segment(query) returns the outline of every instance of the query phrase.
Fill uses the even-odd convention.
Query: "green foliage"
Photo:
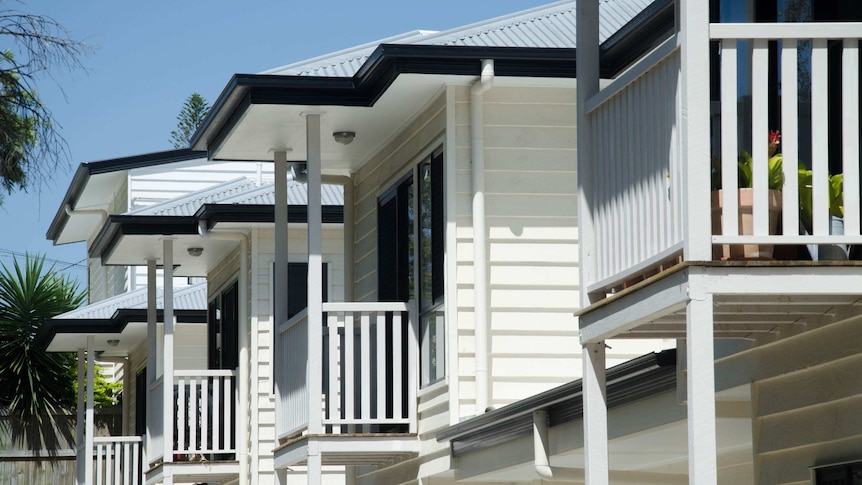
[[[751,155],[747,151],[742,150],[737,161],[738,177],[738,188],[752,188],[753,178],[753,160]],[[772,190],[781,190],[784,182],[782,168],[782,155],[779,153],[770,157],[768,161],[768,188]],[[721,173],[721,161],[716,158],[712,158],[711,182],[712,190],[717,190],[722,188]]]
[[[176,149],[189,148],[192,137],[208,113],[210,108],[206,100],[199,93],[193,93],[185,101],[182,109],[177,117],[178,122],[177,129],[172,131],[170,141]]]
[[[96,364],[94,374],[94,404],[95,408],[108,407],[118,404],[120,394],[123,388],[120,382],[109,381],[103,373],[103,369],[100,365]],[[78,392],[77,371],[77,363],[69,369],[68,376],[72,383],[74,393]]]
[[[798,171],[799,183],[799,194],[802,222],[809,230],[812,226],[813,210],[813,172],[800,163]],[[829,200],[829,207],[830,215],[834,217],[843,218],[844,210],[843,173],[830,175],[828,180]]]
[[[27,255],[22,265],[16,258],[11,268],[3,264],[0,268],[0,390],[0,404],[11,418],[6,423],[10,428],[12,440],[36,452],[45,449],[52,453],[58,448],[56,432],[71,441],[73,430],[67,426],[62,427],[55,418],[56,414],[72,406],[75,400],[72,382],[68,376],[68,368],[74,364],[74,358],[70,354],[50,353],[36,341],[37,334],[45,319],[73,310],[84,301],[84,294],[78,291],[77,282],[50,267],[44,267],[44,258]]]
[[[38,98],[35,79],[50,76],[57,68],[74,69],[82,67],[80,59],[91,51],[92,47],[82,42],[71,39],[67,30],[50,17],[30,14],[3,8],[4,2],[0,1],[0,37],[9,48],[0,52],[0,188],[0,204],[3,195],[33,185],[38,186],[58,172],[61,162],[68,162],[69,156],[65,142],[57,130],[58,126],[51,112]]]

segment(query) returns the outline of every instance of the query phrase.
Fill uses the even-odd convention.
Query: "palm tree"
[[[36,342],[36,335],[44,320],[77,308],[84,300],[84,293],[78,291],[78,283],[52,267],[44,267],[45,258],[26,255],[22,264],[15,258],[12,268],[0,264],[0,391],[0,405],[7,417],[3,421],[16,444],[23,444],[38,455],[42,449],[53,455],[59,447],[61,437],[71,444],[75,433],[69,423],[57,421],[56,414],[71,408],[75,401],[72,380],[68,371],[75,361],[71,354],[50,353]]]

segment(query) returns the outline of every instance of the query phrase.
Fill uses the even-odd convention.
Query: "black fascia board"
[[[627,68],[644,54],[656,47],[673,33],[675,28],[675,11],[674,0],[656,0],[603,42],[600,48],[600,77],[608,79],[612,78]]]
[[[69,217],[65,210],[67,205],[74,208],[83,192],[91,176],[95,175],[135,169],[203,158],[207,155],[205,151],[196,151],[188,148],[174,150],[155,152],[126,157],[81,163],[75,173],[64,197],[46,233],[46,239],[56,242],[65,226]]]
[[[116,247],[122,237],[126,235],[186,235],[197,234],[197,224],[193,216],[163,216],[141,215],[111,215],[105,223],[90,248],[89,253],[90,258],[100,258],[104,265]]]
[[[225,87],[192,139],[191,147],[208,151],[210,159],[248,107],[253,104],[268,104],[372,106],[401,73],[417,73],[451,75],[480,75],[481,59],[494,59],[496,76],[555,77],[576,78],[576,48],[451,46],[447,45],[383,44],[376,48],[353,77],[348,78],[287,75],[261,75],[235,74]],[[612,78],[673,32],[674,24],[673,0],[657,0],[600,45],[600,76]]]
[[[265,204],[203,204],[194,216],[197,221],[204,222],[206,229],[210,230],[220,223],[274,223],[274,206]],[[339,224],[344,222],[344,216],[343,205],[323,205],[321,209],[322,213],[322,222],[329,224]],[[288,205],[288,223],[307,223],[307,205]]]
[[[512,440],[532,432],[532,412],[539,410],[548,410],[549,424],[553,426],[581,418],[583,414],[582,391],[582,380],[576,380],[571,382],[439,431],[436,435],[437,442],[450,441],[452,453],[457,456]],[[609,409],[673,390],[676,386],[676,349],[645,355],[611,368],[607,372],[607,404]]]
[[[55,336],[59,334],[88,334],[121,333],[130,322],[147,322],[147,309],[117,309],[111,317],[106,319],[83,318],[77,319],[50,318],[45,320],[37,333],[36,342],[44,348],[48,346]],[[207,323],[207,311],[203,309],[184,309],[182,310],[174,310],[174,315],[179,323]],[[157,309],[157,321],[164,322],[164,309]]]

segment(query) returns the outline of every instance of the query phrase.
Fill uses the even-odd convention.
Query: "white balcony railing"
[[[140,485],[143,481],[143,470],[142,439],[138,436],[124,436],[120,437],[94,437],[94,454],[93,485]]]
[[[861,242],[859,216],[859,41],[862,23],[803,23],[759,24],[711,24],[710,36],[721,43],[721,165],[722,187],[738,187],[736,163],[740,150],[735,134],[740,132],[740,126],[752,129],[741,138],[751,140],[753,204],[751,208],[754,229],[749,233],[741,228],[737,217],[726,217],[740,213],[740,201],[738,191],[722,190],[722,227],[713,238],[714,244],[848,244]],[[829,182],[830,176],[829,134],[841,133],[843,167],[835,171],[843,174],[843,235],[831,231]],[[768,169],[768,135],[770,130],[780,130],[783,179],[780,197],[781,225],[770,227]],[[771,41],[777,42],[780,83],[780,106],[769,106],[769,50]],[[841,106],[829,101],[829,73],[841,73]],[[741,83],[750,83],[751,110],[738,110]],[[803,100],[798,89],[800,72],[810,77],[810,99]],[[811,215],[801,212],[800,191],[812,193]],[[840,49],[841,70],[829,66],[829,49]],[[800,140],[810,138],[811,160],[801,160]],[[750,74],[738,69],[738,52],[750,56]],[[811,170],[811,183],[799,178],[799,162]],[[769,126],[769,112],[780,112],[780,126]],[[800,122],[801,108],[810,113],[810,122]],[[830,116],[829,109],[840,109],[840,117]],[[800,56],[801,51],[810,49],[810,56]]]
[[[676,36],[672,37],[589,100],[586,110],[587,120],[591,127],[591,139],[578,142],[589,149],[589,170],[583,170],[581,191],[591,211],[594,248],[584,266],[588,292],[608,286],[615,279],[621,279],[680,250],[683,238],[682,173],[680,122],[680,54]]]
[[[321,406],[323,432],[329,434],[391,432],[415,432],[416,414],[416,353],[418,348],[415,318],[410,317],[410,303],[363,302],[359,303],[325,303],[321,346],[324,363],[322,369],[307,366],[308,318],[304,311],[279,328],[276,352],[280,352],[279,393],[277,400],[277,432],[280,439],[298,435],[308,428],[310,406]],[[319,379],[323,384],[321,396],[313,397],[308,394],[308,379]]]
[[[174,389],[176,429],[174,453],[185,459],[194,459],[198,456],[207,456],[215,454],[231,454],[235,452],[235,415],[237,407],[236,378],[236,370],[194,370],[194,371],[174,371]]]
[[[712,79],[720,79],[721,100],[710,109],[689,110],[696,113],[710,112],[714,151],[692,161],[683,157],[682,115],[688,111],[682,101],[681,37],[673,36],[592,97],[585,105],[589,139],[580,140],[582,200],[590,218],[583,221],[591,236],[582,262],[587,293],[594,299],[652,272],[668,261],[680,259],[686,237],[706,238],[706,234],[688,234],[686,200],[701,197],[714,199],[712,232],[713,258],[728,258],[726,250],[754,245],[805,245],[814,258],[819,247],[862,243],[860,228],[859,40],[862,35],[861,23],[710,24],[710,38],[720,45],[720,70]],[[737,164],[742,148],[752,154],[752,165],[751,207],[741,209],[739,190],[705,191],[705,187],[717,188],[713,180],[685,180],[687,173],[710,173],[702,169],[720,159],[720,187],[740,187]],[[782,171],[779,192],[768,191],[769,131],[781,132]],[[843,233],[839,233],[830,211],[830,176],[843,174],[843,195],[836,200],[843,209]],[[745,212],[751,211],[752,230],[741,228]],[[780,207],[770,216],[769,199],[779,199]],[[840,86],[840,102],[836,101],[836,86]],[[694,172],[686,169],[704,163]]]

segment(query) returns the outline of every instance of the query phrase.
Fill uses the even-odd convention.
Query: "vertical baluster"
[[[769,235],[768,195],[768,115],[769,111],[768,100],[768,40],[758,39],[753,41],[752,68],[752,176],[753,198],[753,234],[758,235]]]
[[[204,396],[200,395],[201,385],[201,381],[207,379],[200,376],[196,376],[189,379],[190,383],[188,406],[189,407],[188,418],[189,437],[188,448],[190,452],[199,450],[198,444],[198,429],[199,431],[198,421],[199,409],[204,400]]]
[[[386,394],[389,386],[386,380],[386,316],[385,312],[379,311],[375,312],[377,325],[376,330],[376,349],[377,371],[376,381],[377,383],[377,420],[385,419],[386,415]]]
[[[331,419],[338,419],[340,416],[340,404],[339,406],[340,395],[339,388],[343,373],[339,361],[339,334],[338,329],[341,312],[329,312],[327,318],[327,328],[329,336],[328,345],[328,353],[329,367],[327,392],[324,413],[324,418]],[[333,426],[332,432],[337,434],[341,431],[340,426]]]
[[[178,377],[176,387],[176,405],[177,413],[176,420],[177,434],[175,438],[177,444],[175,448],[178,451],[185,450],[186,435],[185,430],[185,424],[187,420],[186,389],[185,389],[187,381],[185,377]],[[169,442],[167,446],[171,445]]]
[[[202,383],[201,394],[200,420],[196,421],[199,432],[199,437],[200,443],[199,450],[211,450],[212,438],[212,433],[209,425],[210,409],[213,397],[211,393],[209,384],[210,378],[204,376],[201,380]],[[222,377],[216,377],[212,378],[213,382],[218,381]],[[213,422],[218,421],[213,415]]]
[[[782,42],[781,57],[781,73],[782,77],[781,88],[781,107],[782,117],[781,126],[782,142],[781,146],[783,175],[784,177],[782,209],[783,235],[795,235],[799,233],[799,219],[798,148],[798,107],[797,76],[797,39],[786,39]]]
[[[231,431],[235,426],[235,421],[232,412],[232,407],[236,398],[234,390],[234,377],[232,375],[224,378],[224,383],[222,391],[223,398],[224,418],[224,425],[222,428],[222,445],[221,450],[228,451],[232,450],[230,438],[231,436]]]
[[[722,197],[722,235],[738,235],[739,231],[737,214],[738,210],[738,193],[736,189],[738,185],[737,160],[738,155],[737,136],[737,78],[737,41],[733,39],[724,39],[721,46],[721,131],[724,135],[721,142],[721,169]]]
[[[829,235],[828,190],[828,136],[829,132],[828,117],[828,64],[827,41],[822,39],[813,40],[811,63],[811,95],[812,153],[813,231],[815,235]]]
[[[121,470],[121,466],[123,457],[122,449],[124,445],[116,441],[113,446],[114,447],[114,451],[112,459],[112,466],[114,478],[114,483],[120,485],[126,483],[122,481]]]
[[[344,416],[347,420],[355,418],[354,403],[355,399],[354,392],[354,374],[355,370],[354,353],[354,320],[352,310],[345,313],[344,323],[345,341],[344,364],[344,377],[345,381],[344,390],[345,394],[344,403],[344,407],[345,411]]]
[[[842,73],[843,71],[842,90],[843,165],[844,189],[843,203],[844,207],[844,234],[860,235],[860,226],[859,157],[860,150],[859,129],[859,39],[845,39],[844,44]]]
[[[122,484],[131,484],[131,463],[134,446],[134,442],[124,442],[123,445],[122,458],[123,462],[122,471]]]
[[[133,451],[130,470],[131,478],[129,482],[132,485],[140,485],[141,481],[141,474],[139,473],[139,469],[141,461],[141,457],[142,447],[140,442],[134,442],[133,445]]]
[[[213,379],[212,400],[212,428],[210,434],[212,442],[210,450],[223,450],[222,443],[223,445],[222,435],[223,431],[221,431],[223,422],[222,416],[225,416],[220,413],[222,398],[222,389],[223,377],[217,377]]]
[[[400,311],[392,311],[392,339],[393,343],[392,348],[393,353],[392,357],[393,373],[392,383],[393,407],[393,413],[392,418],[399,419],[403,418],[402,395],[402,358],[403,354],[402,339],[402,320]]]
[[[96,445],[96,464],[95,468],[96,476],[96,484],[101,485],[104,483],[103,474],[103,461],[104,445],[100,443]]]
[[[371,338],[370,325],[370,313],[362,311],[361,316],[360,338],[361,340],[361,357],[360,361],[361,369],[361,384],[359,388],[361,393],[361,412],[364,423],[363,425],[369,421],[371,417],[371,367],[370,342]]]

